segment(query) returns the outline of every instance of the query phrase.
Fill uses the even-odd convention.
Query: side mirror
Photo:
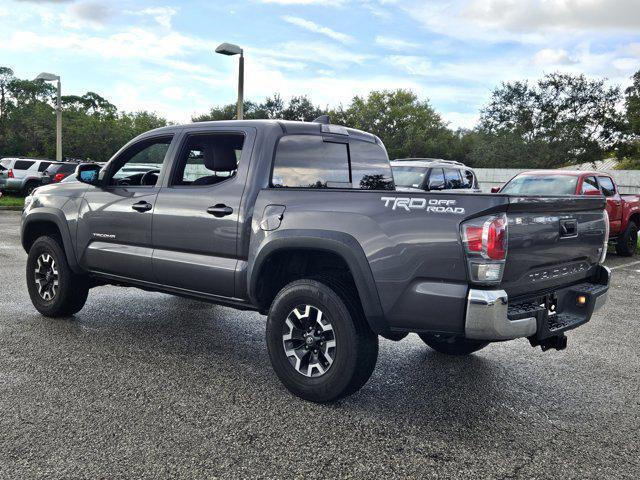
[[[491,193],[499,193],[499,192],[501,188],[502,187],[492,187],[491,189]]]
[[[589,190],[584,192],[583,191],[583,195],[590,196],[600,196],[604,195],[598,190]]]
[[[75,176],[80,182],[92,185],[98,185],[99,181],[99,173],[101,169],[101,166],[93,163],[87,163],[83,164],[79,164],[76,168]]]

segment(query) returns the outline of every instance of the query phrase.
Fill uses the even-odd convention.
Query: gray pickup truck
[[[368,380],[376,364],[379,335],[396,341],[415,331],[435,351],[456,355],[470,354],[493,342],[527,337],[533,346],[561,349],[566,346],[565,332],[587,322],[606,299],[610,275],[602,263],[606,253],[607,225],[602,197],[521,197],[451,192],[396,192],[386,150],[376,136],[329,123],[267,121],[206,122],[151,130],[128,143],[104,166],[81,164],[75,174],[79,181],[40,187],[27,199],[22,218],[22,244],[28,255],[26,272],[29,294],[36,309],[47,317],[70,316],[83,308],[90,288],[110,284],[168,293],[267,314],[267,348],[274,370],[290,392],[314,402],[329,402],[357,391]]]

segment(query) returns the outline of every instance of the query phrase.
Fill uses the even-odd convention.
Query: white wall
[[[501,186],[517,174],[524,171],[530,171],[525,169],[509,169],[487,168],[476,168],[474,169],[483,192],[489,192],[492,187]],[[633,193],[640,194],[640,170],[609,170],[605,172],[613,177],[619,188],[621,193]]]

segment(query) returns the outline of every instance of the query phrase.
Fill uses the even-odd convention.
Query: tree
[[[313,105],[310,99],[305,96],[293,96],[287,105],[277,93],[271,97],[267,97],[262,103],[257,103],[250,101],[244,101],[244,119],[278,119],[287,120],[310,121],[325,112],[318,107]],[[192,121],[196,122],[216,120],[231,120],[236,118],[236,103],[219,106],[215,106],[206,114],[192,117]]]
[[[456,136],[448,129],[446,124],[430,105],[428,101],[420,101],[412,91],[400,89],[393,91],[373,91],[366,97],[355,96],[346,108],[341,107],[330,113],[333,122],[367,131],[379,136],[387,148],[390,158],[413,157],[440,157],[449,158]]]
[[[526,81],[505,83],[493,92],[490,103],[482,110],[479,130],[479,140],[470,156],[479,165],[498,166],[555,168],[566,165],[599,160],[615,145],[619,132],[620,118],[616,108],[620,98],[619,87],[605,87],[605,80],[589,80],[583,75],[554,73],[545,76],[533,86]]]
[[[65,156],[100,161],[105,161],[126,142],[141,133],[167,124],[165,119],[152,112],[138,112],[132,113],[118,112],[117,107],[95,92],[88,92],[83,95],[66,95],[61,98],[62,105],[64,152]],[[40,156],[52,158],[55,154],[55,87],[42,81],[32,81],[15,78],[11,69],[0,66],[0,154],[5,155]]]
[[[620,161],[617,168],[622,169],[640,169],[640,69],[632,76],[632,85],[625,90],[625,111],[623,131],[625,136],[618,146],[618,154]]]

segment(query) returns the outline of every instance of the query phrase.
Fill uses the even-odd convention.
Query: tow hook
[[[567,345],[567,337],[563,334],[551,337],[541,340],[539,344],[542,351],[546,351],[550,349],[562,350],[566,349]]]

